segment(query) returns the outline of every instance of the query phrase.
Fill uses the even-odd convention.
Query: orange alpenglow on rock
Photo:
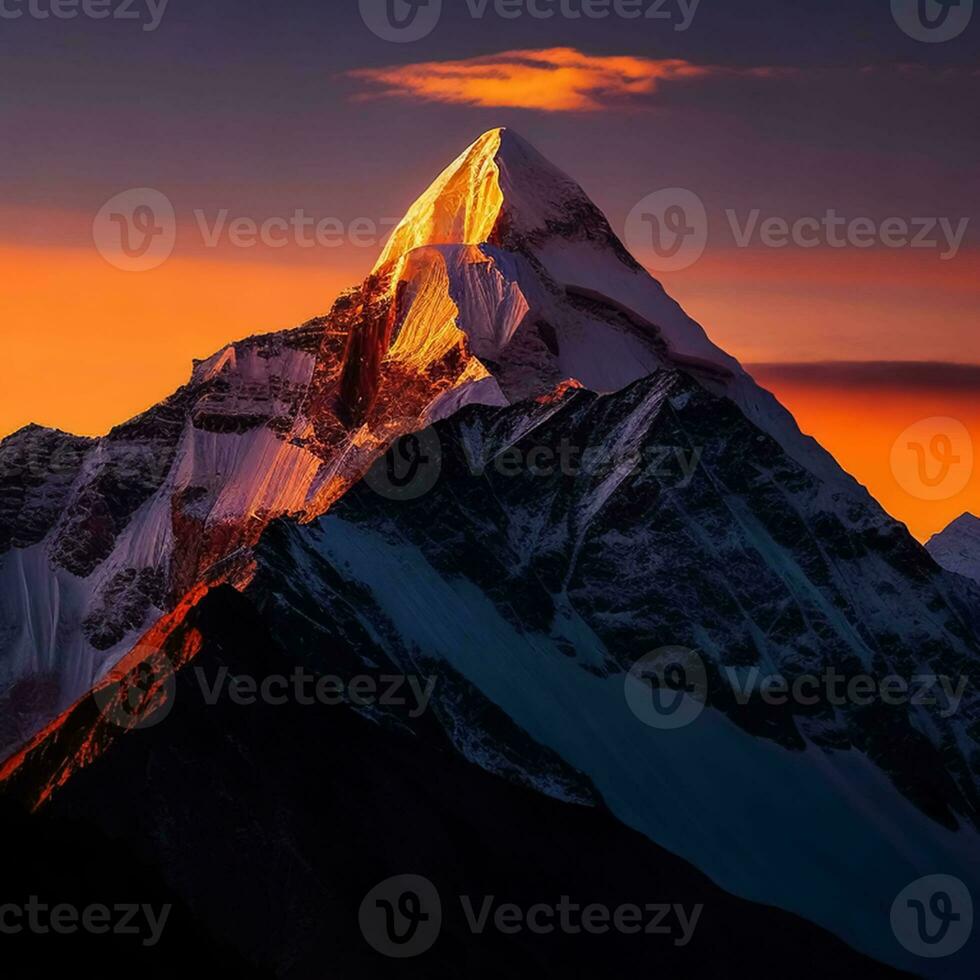
[[[0,463],[9,474],[25,473],[25,517],[0,544],[0,616],[22,628],[0,632],[0,657],[7,666],[7,690],[43,671],[55,677],[30,717],[18,719],[16,730],[0,731],[0,752],[23,742],[69,706],[132,649],[139,637],[202,582],[244,585],[252,574],[251,550],[270,522],[286,514],[307,521],[331,508],[399,435],[418,430],[468,405],[502,406],[526,401],[531,411],[550,411],[582,386],[600,394],[614,392],[658,371],[682,371],[719,396],[725,395],[801,464],[844,495],[862,491],[815,442],[802,436],[789,414],[704,333],[627,251],[602,214],[576,182],[509,129],[493,129],[467,148],[412,205],[367,280],[340,296],[330,313],[298,328],[238,341],[196,365],[190,382],[161,404],[96,441],[37,427],[19,432],[0,444]]]

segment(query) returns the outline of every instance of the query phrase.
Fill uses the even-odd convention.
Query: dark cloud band
[[[980,365],[941,362],[901,361],[873,361],[863,362],[832,361],[807,363],[761,363],[746,365],[747,370],[762,382],[769,380],[818,386],[863,388],[872,387],[971,392],[980,395]]]

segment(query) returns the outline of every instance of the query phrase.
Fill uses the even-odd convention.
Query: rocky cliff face
[[[980,592],[940,570],[898,523],[886,522],[870,497],[861,504],[828,489],[730,402],[682,371],[663,370],[605,397],[575,386],[504,408],[470,405],[418,435],[425,456],[398,496],[384,493],[385,460],[315,521],[274,520],[254,547],[250,580],[239,587],[256,636],[273,637],[287,668],[344,678],[390,676],[432,679],[432,699],[423,715],[347,702],[377,726],[443,744],[479,769],[569,806],[599,806],[661,848],[681,856],[732,894],[799,914],[882,962],[922,972],[897,941],[882,910],[924,868],[947,869],[978,885],[978,699],[972,687],[956,688],[954,704],[939,687],[889,704],[880,697],[840,695],[854,679],[868,679],[877,691],[890,678],[967,677],[980,654]],[[124,703],[142,686],[136,718],[164,713],[153,734],[165,756],[187,726],[219,724],[203,704],[200,721],[187,721],[188,699],[213,649],[236,659],[235,629],[208,618],[216,589],[199,588],[159,625],[115,673],[0,771],[4,792],[33,805],[58,801],[65,787],[86,798],[84,787],[115,779]],[[691,651],[677,690],[695,692],[696,714],[677,727],[641,707],[657,692],[639,685],[640,709],[631,695],[634,671],[653,651]],[[768,678],[813,679],[805,697],[764,698]],[[965,976],[976,949],[968,946],[942,976]],[[249,721],[249,742],[276,741]],[[831,675],[845,679],[834,692],[819,685]],[[82,771],[94,763],[102,774],[90,785]],[[669,672],[657,676],[663,691],[675,683]]]
[[[322,512],[358,477],[394,435],[422,423],[428,406],[474,372],[472,359],[459,344],[420,370],[391,363],[366,387],[361,363],[382,357],[365,349],[376,306],[384,322],[395,305],[360,289],[340,298],[330,316],[297,329],[236,342],[196,366],[189,383],[165,402],[100,439],[81,439],[32,426],[0,443],[0,697],[9,707],[0,726],[0,745],[9,751],[84,693],[131,648],[136,638],[198,582],[247,575],[247,553],[269,520],[282,515],[311,516]]]
[[[128,651],[137,637],[199,581],[247,579],[248,551],[271,519],[287,514],[307,519],[327,511],[393,437],[475,403],[499,406],[547,392],[570,377],[596,392],[614,391],[664,366],[683,367],[714,391],[726,394],[808,466],[849,494],[857,489],[816,444],[802,436],[787,413],[740,370],[631,258],[581,188],[515,134],[495,129],[476,142],[426,190],[397,229],[370,277],[338,300],[330,314],[295,329],[236,342],[196,365],[189,383],[165,402],[94,441],[34,427],[0,443],[0,699],[11,705],[0,728],[0,751],[11,749],[74,701]]]
[[[942,868],[980,886],[980,702],[972,679],[980,652],[980,591],[941,571],[899,523],[883,522],[877,504],[840,495],[797,463],[733,404],[682,372],[662,371],[607,397],[579,390],[499,409],[470,406],[431,430],[441,449],[438,481],[418,497],[393,502],[360,483],[325,516],[303,527],[277,521],[261,539],[250,596],[277,635],[288,636],[318,670],[333,670],[340,647],[366,651],[366,663],[395,662],[400,672],[437,676],[435,711],[460,753],[479,765],[565,800],[568,787],[519,747],[527,736],[588,777],[617,818],[690,861],[735,894],[789,909],[833,931],[864,952],[916,972],[929,972],[899,946],[886,915],[873,915],[927,868]],[[661,728],[631,708],[631,673],[651,652],[695,651],[680,683],[702,685],[691,724]],[[970,946],[939,975],[967,977],[976,948]],[[908,684],[908,695],[893,702],[879,694],[897,679]],[[487,719],[487,705],[503,712],[521,739]],[[778,680],[788,695],[771,700],[762,691]]]
[[[426,715],[405,728],[406,717],[359,717],[347,708],[313,704],[236,706],[226,698],[208,705],[192,669],[177,674],[171,714],[160,724],[121,740],[108,755],[73,777],[37,815],[20,818],[0,801],[0,833],[18,844],[5,863],[4,888],[11,901],[34,894],[47,903],[71,901],[84,908],[95,895],[138,896],[142,902],[173,905],[159,944],[149,949],[136,937],[77,936],[70,946],[45,936],[4,936],[6,975],[17,978],[108,967],[169,980],[193,965],[242,977],[345,978],[497,978],[515,971],[548,979],[648,971],[651,959],[677,977],[725,975],[732,961],[775,977],[791,966],[794,977],[896,978],[904,975],[861,955],[810,922],[727,894],[695,868],[619,822],[602,806],[573,805],[495,777],[461,757],[438,724]],[[213,590],[183,621],[201,639],[194,665],[212,682],[224,670],[236,676],[291,673],[297,665],[294,642],[270,633],[249,598],[224,586]],[[357,916],[366,894],[383,880],[408,873],[424,876],[442,897],[438,941],[418,958],[387,958],[366,944]],[[553,906],[563,897],[578,908],[637,906],[660,933],[533,931],[506,934],[489,925],[479,935],[469,926],[460,897],[469,897],[478,916],[487,895],[498,905]],[[542,751],[521,761],[575,779],[582,799],[596,799],[587,782]],[[662,905],[696,919],[693,937],[684,942],[674,913],[669,927],[652,919]],[[77,714],[60,729],[63,745],[71,741]]]

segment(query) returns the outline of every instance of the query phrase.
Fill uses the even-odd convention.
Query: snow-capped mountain
[[[539,392],[570,377],[597,393],[617,390],[662,366],[682,367],[698,375],[703,384],[732,398],[755,424],[776,437],[796,459],[842,489],[853,489],[853,482],[815,441],[802,435],[789,413],[742,370],[630,255],[585,191],[513,131],[500,128],[483,135],[445,170],[396,228],[374,271],[402,291],[399,337],[389,356],[422,361],[465,334],[468,348],[486,365],[509,402]],[[492,394],[471,399],[499,404]]]
[[[502,409],[470,407],[436,426],[442,464],[436,487],[414,500],[389,502],[360,483],[325,516],[306,526],[276,521],[258,545],[256,576],[246,591],[275,635],[287,636],[319,670],[328,670],[337,648],[366,652],[365,664],[391,663],[402,673],[437,676],[435,710],[458,752],[480,766],[563,800],[582,801],[580,788],[555,771],[552,755],[585,777],[618,819],[691,863],[734,894],[807,917],[878,960],[925,974],[930,970],[899,946],[884,908],[926,868],[943,869],[980,886],[980,795],[975,765],[980,701],[969,680],[980,654],[978,590],[958,588],[896,523],[883,528],[873,500],[840,506],[828,489],[737,409],[684,372],[663,370],[607,397],[579,390]],[[707,673],[706,710],[688,726],[665,732],[639,721],[624,695],[628,673],[640,656],[674,646],[697,650]],[[844,677],[966,679],[953,711],[940,694],[928,704],[886,705],[875,699],[765,705],[758,695],[741,704],[737,684],[753,677],[825,677],[835,672]],[[567,441],[585,448],[580,471],[512,466],[511,459],[557,459]],[[942,976],[968,976],[976,945],[942,966]],[[516,731],[503,733],[490,710],[501,710]],[[527,740],[550,754],[534,765]]]
[[[966,512],[941,532],[933,536],[927,544],[927,549],[941,567],[980,583],[980,518]]]
[[[0,445],[0,669],[17,724],[7,743],[24,738],[72,703],[0,768],[5,795],[89,819],[101,835],[126,838],[225,943],[278,969],[313,961],[331,926],[299,910],[270,942],[227,916],[228,862],[195,827],[257,809],[259,817],[228,840],[286,856],[310,891],[338,869],[320,850],[322,769],[295,759],[317,749],[324,722],[290,713],[290,758],[268,748],[285,736],[272,715],[225,716],[194,700],[190,666],[261,662],[264,642],[274,663],[349,677],[388,672],[436,679],[431,708],[420,717],[352,704],[379,729],[342,724],[356,758],[381,756],[385,737],[412,737],[427,753],[395,800],[370,770],[357,784],[363,804],[427,814],[425,781],[444,777],[432,745],[464,767],[494,813],[507,782],[565,815],[585,807],[603,814],[603,835],[629,828],[637,855],[663,848],[741,899],[796,914],[881,963],[931,976],[972,977],[977,941],[938,966],[908,953],[890,926],[890,905],[905,886],[928,873],[955,873],[980,894],[979,698],[969,682],[980,655],[980,588],[938,565],[635,263],[582,189],[509,130],[492,130],[466,150],[410,209],[364,284],[340,297],[330,314],[294,330],[239,342],[196,364],[191,382],[160,406],[97,441],[29,428]],[[695,652],[704,672],[699,717],[670,731],[646,723],[630,701],[631,672],[647,652],[681,648]],[[763,699],[763,678],[823,680],[829,675],[873,681],[943,677],[956,684],[951,697],[886,703],[872,697]],[[140,738],[121,734],[115,710],[134,693],[173,714]],[[378,493],[409,433],[424,484],[401,494]],[[176,801],[183,773],[211,763],[200,784],[216,791]],[[114,800],[111,788],[142,780],[140,799]],[[419,851],[411,833],[388,856],[401,861]],[[574,861],[552,854],[540,859],[554,874]],[[445,803],[469,827],[476,813]],[[370,818],[386,842],[398,830]]]
[[[553,980],[635,974],[654,962],[673,977],[787,975],[803,980],[897,978],[907,976],[865,957],[803,918],[730,895],[689,864],[618,821],[603,805],[572,805],[499,778],[459,755],[432,713],[368,718],[325,704],[234,705],[226,696],[209,705],[202,696],[197,670],[212,684],[225,671],[233,677],[288,675],[297,667],[291,638],[272,634],[248,598],[223,585],[211,591],[184,619],[183,629],[201,637],[193,669],[179,672],[166,721],[126,738],[61,788],[39,814],[12,819],[0,798],[0,834],[16,843],[4,861],[4,890],[11,895],[55,896],[84,905],[95,895],[121,895],[173,906],[159,945],[150,949],[124,937],[80,936],[70,945],[31,935],[4,936],[5,977],[57,976],[89,964],[167,980],[186,972],[188,963],[244,978],[322,980],[326,965],[331,978],[494,979],[510,974]],[[485,895],[529,909],[566,897],[578,906],[681,908],[696,926],[687,942],[678,933],[675,914],[661,934],[500,932],[491,927],[474,935],[458,898],[469,895],[479,913]],[[386,958],[366,944],[358,924],[358,908],[377,883],[408,872],[426,877],[442,896],[442,919],[438,942],[418,958]],[[484,726],[496,725],[498,743],[520,750],[519,733],[501,711],[473,700]],[[598,801],[587,780],[541,749],[534,764],[577,784],[580,798]],[[339,645],[330,651],[335,673],[348,652]],[[77,718],[69,718],[60,733],[67,742]],[[529,767],[535,754],[529,751],[518,760]],[[30,964],[30,972],[17,973],[16,963]]]
[[[605,397],[573,386],[503,408],[469,405],[423,434],[439,477],[426,492],[393,501],[360,482],[314,522],[274,521],[260,538],[237,613],[251,634],[276,638],[275,672],[435,678],[431,708],[421,719],[372,705],[362,712],[384,728],[437,738],[475,766],[570,806],[599,806],[652,843],[678,855],[733,895],[805,917],[880,962],[931,976],[930,965],[908,954],[890,929],[889,908],[898,892],[928,871],[944,871],[980,887],[975,734],[980,706],[975,690],[961,687],[955,706],[932,695],[926,703],[820,697],[771,705],[759,698],[759,676],[904,678],[968,676],[980,653],[979,591],[940,570],[897,522],[883,526],[872,498],[845,506],[734,405],[683,371],[663,369]],[[0,772],[6,792],[31,803],[55,803],[67,783],[69,813],[91,812],[101,830],[113,833],[130,819],[101,787],[126,784],[128,768],[152,765],[118,728],[118,712],[104,708],[128,695],[141,671],[156,679],[145,702],[174,702],[174,714],[153,730],[162,765],[178,786],[191,751],[175,748],[218,724],[193,680],[184,681],[179,701],[164,688],[173,666],[200,669],[207,649],[235,658],[238,642],[226,615],[214,620],[214,589],[197,589],[148,636],[112,682],[85,698]],[[647,652],[679,646],[698,651],[705,669],[704,710],[690,725],[665,731],[646,723],[629,707],[629,670]],[[138,805],[149,840],[177,839],[182,856],[157,854],[165,866],[177,860],[188,902],[211,876],[207,845],[185,852],[203,812],[197,802],[178,823],[153,775],[153,806]],[[259,746],[282,736],[275,717],[211,735],[251,774],[227,796],[251,810],[250,793],[265,793]],[[977,949],[969,946],[936,976],[968,977]],[[574,466],[548,467],[569,446]],[[298,827],[310,816],[300,793]],[[251,939],[237,934],[237,948],[248,950]]]
[[[0,751],[12,749],[75,700],[127,652],[139,635],[200,579],[235,575],[249,549],[269,520],[281,515],[317,516],[338,499],[394,435],[450,414],[467,403],[501,405],[550,390],[569,377],[597,392],[614,391],[664,366],[683,367],[711,390],[726,394],[795,458],[840,493],[860,496],[858,487],[815,442],[800,433],[791,416],[704,333],[633,259],[581,188],[510,130],[493,130],[474,142],[426,191],[395,230],[371,277],[339,299],[330,314],[298,328],[234,343],[195,365],[190,381],[167,401],[94,441],[32,426],[0,442],[0,705]]]

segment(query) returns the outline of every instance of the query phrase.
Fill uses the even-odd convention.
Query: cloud
[[[350,71],[348,76],[376,88],[360,98],[413,98],[425,101],[486,107],[519,108],[551,112],[584,112],[600,110],[656,92],[664,84],[716,77],[772,77],[786,73],[784,69],[766,68],[736,69],[699,65],[680,59],[657,60],[635,56],[593,56],[568,47],[537,50],[516,50],[456,61],[438,61]]]
[[[863,362],[830,361],[807,363],[760,363],[746,365],[746,369],[760,381],[776,380],[813,386],[839,388],[899,388],[905,390],[957,392],[974,392],[980,389],[980,365],[943,362],[899,361],[869,361]]]

